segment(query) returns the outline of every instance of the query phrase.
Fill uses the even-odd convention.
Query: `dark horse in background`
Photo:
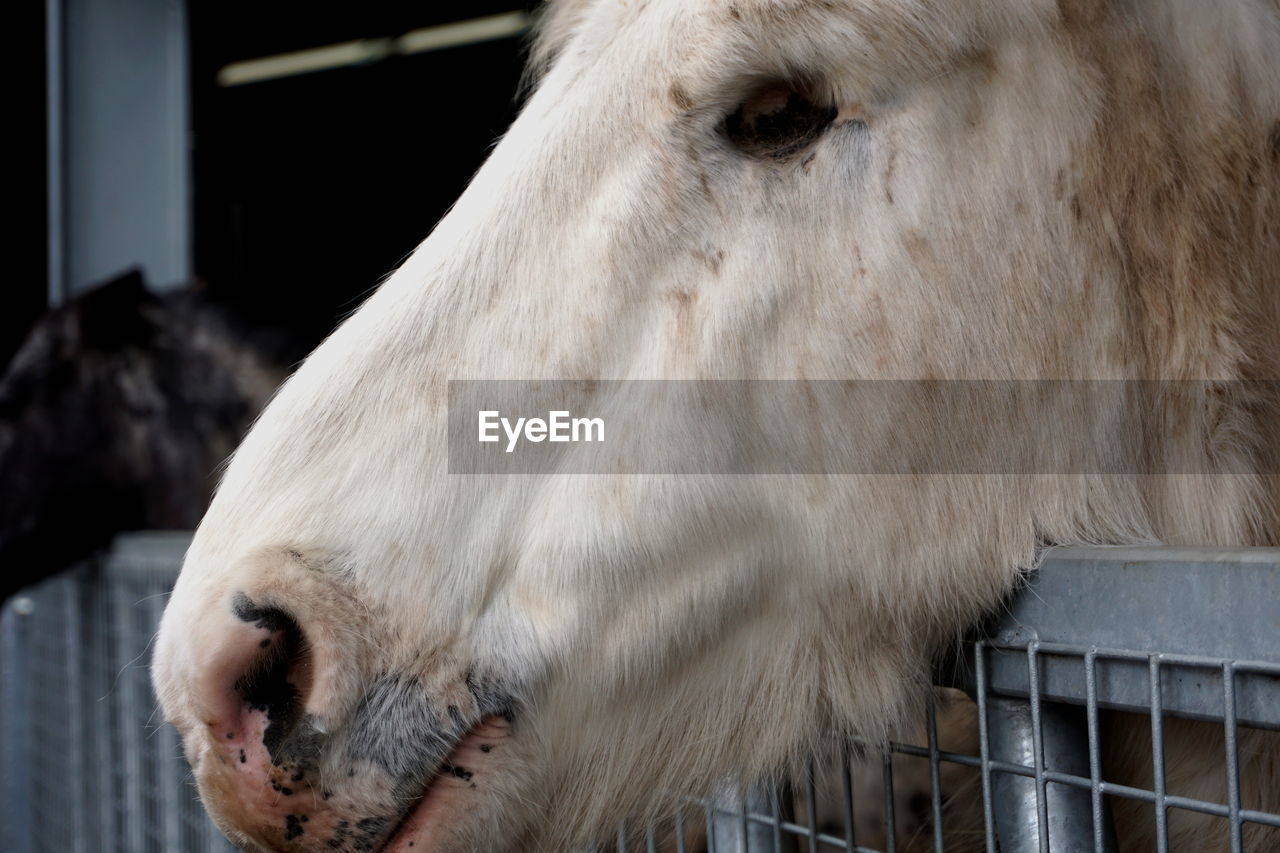
[[[312,345],[302,334],[247,322],[238,309],[206,288],[189,287],[161,296],[148,291],[140,274],[133,271],[92,290],[48,313],[35,325],[0,380],[0,599],[105,547],[116,533],[132,529],[192,529],[204,512],[221,465],[284,376],[286,368]]]

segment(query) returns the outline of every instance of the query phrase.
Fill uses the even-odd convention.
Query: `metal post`
[[[65,585],[62,617],[64,622],[66,695],[69,729],[68,769],[70,774],[69,786],[71,790],[70,801],[67,805],[72,824],[76,829],[72,836],[72,853],[85,853],[96,842],[80,829],[87,826],[87,809],[91,801],[87,795],[85,781],[87,777],[84,751],[80,748],[91,731],[86,723],[83,696],[76,686],[81,683],[85,669],[82,663],[81,583],[69,580]]]
[[[134,617],[133,604],[128,589],[122,584],[108,584],[107,595],[111,602],[114,639],[121,668],[117,673],[113,690],[121,712],[116,735],[119,739],[121,760],[125,769],[125,791],[116,792],[116,804],[121,814],[130,817],[123,823],[129,850],[146,850],[144,820],[136,819],[143,814],[143,793],[139,784],[143,779],[143,744],[140,729],[141,716],[136,701],[135,674],[129,669],[137,663],[133,648],[135,631],[131,625]]]
[[[790,838],[784,838],[780,847],[775,836],[775,823],[795,821],[790,796],[781,795],[779,790],[766,785],[757,785],[741,795],[731,790],[724,791],[710,801],[709,808],[714,811],[711,823],[712,838],[709,848],[717,853],[790,853],[794,848]],[[747,819],[747,813],[772,816],[776,821],[769,823]]]
[[[67,297],[66,248],[65,243],[67,227],[65,204],[66,191],[64,186],[67,169],[64,134],[66,122],[66,98],[64,74],[65,0],[46,0],[46,121],[47,167],[46,176],[48,305],[55,306],[61,304]]]
[[[29,853],[34,850],[35,834],[32,797],[35,755],[32,744],[31,689],[30,667],[32,618],[36,605],[32,598],[22,594],[6,603],[0,615],[0,741],[0,765],[4,771],[0,779],[0,793],[4,794],[0,807],[0,845],[11,853]]]
[[[183,806],[181,799],[185,791],[181,745],[175,730],[160,719],[157,708],[148,721],[147,740],[154,739],[159,745],[157,762],[159,771],[158,794],[161,805],[160,811],[163,825],[163,850],[182,850],[182,831]],[[148,606],[151,625],[158,627],[167,596],[152,595],[146,599]]]
[[[1092,800],[1089,790],[1048,782],[1045,786],[1047,825],[1040,827],[1036,778],[996,770],[992,774],[993,800],[1001,853],[1033,853],[1046,850],[1055,853],[1097,850],[1093,831]],[[1047,702],[1039,703],[1039,722],[1043,761],[1037,762],[1033,714],[1030,702],[993,696],[987,700],[991,757],[992,761],[1090,777],[1087,723],[1084,709]],[[1113,853],[1116,849],[1114,830],[1104,804],[1104,829],[1101,835],[1101,853]]]
[[[54,306],[89,287],[140,266],[153,287],[161,289],[183,285],[191,276],[191,189],[190,184],[187,4],[181,0],[46,0],[49,301]]]

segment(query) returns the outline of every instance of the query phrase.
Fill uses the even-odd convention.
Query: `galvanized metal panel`
[[[205,816],[174,733],[159,717],[148,671],[151,641],[189,539],[189,533],[121,536],[108,556],[36,586],[9,600],[0,616],[0,826],[0,849],[7,853],[63,853],[82,850],[97,853],[230,853],[234,849]]]
[[[1224,661],[1232,662],[1231,671],[1237,674],[1237,720],[1245,726],[1280,728],[1280,549],[1138,548],[1054,548],[985,635],[992,639],[991,688],[994,693],[1024,698],[1030,695],[1025,645],[1035,641],[1042,656],[1039,691],[1044,699],[1084,705],[1086,689],[1082,650],[1096,650],[1098,703],[1105,708],[1147,712],[1151,704],[1149,669],[1152,654],[1161,668],[1160,698],[1164,713],[1203,720],[1223,719]],[[972,661],[955,682],[972,688]]]

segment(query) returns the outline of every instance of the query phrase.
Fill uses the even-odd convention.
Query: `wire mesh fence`
[[[9,853],[98,853],[102,851],[220,853],[233,850],[204,814],[175,732],[158,717],[148,671],[150,644],[189,537],[183,534],[152,534],[123,538],[109,554],[23,592],[9,601],[0,619],[0,766],[3,772],[3,802],[0,806],[0,848]]]
[[[999,621],[983,627],[947,667],[917,729],[891,743],[851,743],[835,758],[815,759],[791,782],[691,800],[659,824],[623,828],[598,851],[744,853],[976,851],[1008,853],[1118,849],[1267,851],[1280,850],[1280,815],[1273,810],[1280,749],[1280,550],[1072,549],[1053,553]],[[204,815],[174,732],[157,718],[147,670],[150,644],[188,537],[148,534],[122,538],[107,555],[10,600],[0,618],[0,767],[3,771],[0,846],[5,851],[195,852],[232,850]]]
[[[1280,759],[1280,549],[1079,548],[1055,550],[999,619],[985,626],[939,674],[938,682],[953,688],[933,696],[914,738],[882,744],[860,744],[824,770],[813,766],[793,785],[698,803],[706,828],[699,843],[712,852],[855,850],[861,853],[976,851],[1008,853],[1138,849],[1267,853],[1280,849],[1280,814],[1275,810]],[[689,840],[674,835],[669,842],[647,838],[627,849],[688,850]]]
[[[685,824],[706,825],[692,845],[687,835],[619,843],[617,850],[768,851],[772,853],[837,850],[877,853],[940,851],[1114,851],[1123,849],[1269,851],[1280,849],[1280,814],[1263,789],[1275,779],[1251,779],[1251,774],[1274,774],[1280,746],[1273,721],[1263,728],[1241,723],[1236,702],[1241,684],[1280,677],[1280,664],[1032,643],[1017,645],[980,641],[974,648],[979,686],[976,703],[950,695],[930,702],[918,739],[866,745],[826,767],[814,765],[793,785],[700,802]],[[1077,662],[1087,696],[1083,707],[1045,701],[1034,693],[1020,699],[991,692],[990,672],[993,655],[1018,655],[1035,678],[1045,657]],[[1111,662],[1141,661],[1147,668],[1152,698],[1147,715],[1121,717],[1099,703],[1099,670]],[[1168,678],[1197,675],[1204,680],[1221,679],[1223,717],[1214,723],[1168,717],[1161,699]],[[1216,794],[1196,796],[1172,790],[1166,772],[1172,722],[1194,742],[1195,791],[1208,777]],[[1102,721],[1136,739],[1150,755],[1150,769],[1106,765]],[[1182,846],[1174,843],[1170,825],[1183,823]],[[1265,738],[1242,748],[1251,733]],[[1199,819],[1192,835],[1187,818]]]

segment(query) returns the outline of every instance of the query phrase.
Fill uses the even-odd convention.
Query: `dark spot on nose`
[[[258,628],[274,632],[281,631],[293,626],[293,620],[283,611],[277,608],[259,606],[243,592],[236,592],[232,599],[232,613],[241,621],[252,624]]]
[[[444,772],[458,779],[465,781],[469,781],[473,776],[473,772],[469,771],[464,767],[452,765],[445,765],[443,769]]]
[[[243,749],[239,751],[239,761],[243,764],[247,762],[246,752]]]
[[[479,749],[484,753],[488,753],[492,751],[493,747],[489,744],[482,744]]]
[[[286,815],[285,822],[285,838],[290,841],[304,834],[305,831],[302,825],[302,821],[306,819],[305,817],[300,819],[298,815]]]
[[[275,764],[280,762],[279,747],[300,722],[303,710],[302,693],[293,681],[298,673],[304,671],[309,662],[305,639],[299,626],[290,615],[279,609],[259,606],[241,592],[233,596],[232,611],[237,618],[280,636],[277,643],[274,638],[264,638],[258,645],[264,648],[275,647],[236,681],[235,688],[247,706],[266,715],[268,723],[263,735],[263,741]]]

